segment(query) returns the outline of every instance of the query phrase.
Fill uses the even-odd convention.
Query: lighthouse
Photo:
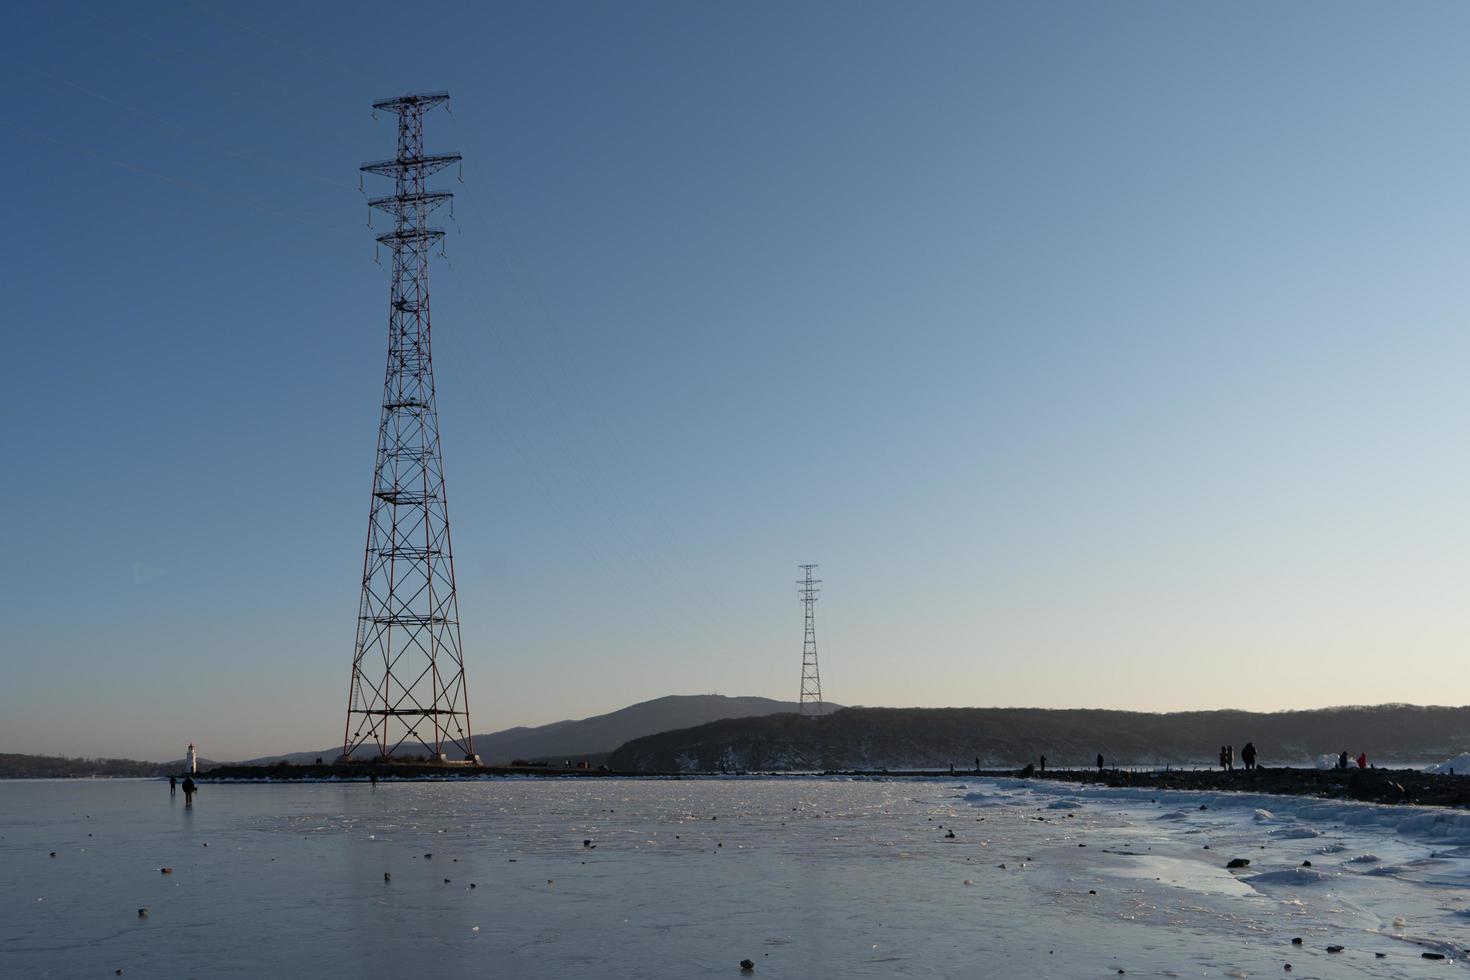
[[[186,771],[191,774],[197,773],[197,753],[194,745],[191,741],[188,745],[186,757]]]

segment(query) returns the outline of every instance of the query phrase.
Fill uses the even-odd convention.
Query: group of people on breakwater
[[[1233,745],[1226,745],[1221,747],[1219,755],[1219,763],[1222,770],[1235,771],[1235,753]],[[1241,760],[1246,770],[1251,770],[1256,768],[1257,751],[1252,742],[1247,742],[1241,751]]]
[[[1334,768],[1341,769],[1349,769],[1355,767],[1361,769],[1371,768],[1366,753],[1360,753],[1356,760],[1351,759],[1346,751],[1342,751]],[[1240,751],[1239,757],[1243,770],[1256,770],[1258,766],[1258,751],[1252,742],[1247,742]],[[1229,772],[1236,771],[1236,751],[1233,745],[1220,746],[1218,761],[1220,769]],[[1039,758],[1039,764],[1028,763],[1025,767],[1026,774],[1047,773],[1047,756],[1043,753]],[[1102,772],[1106,770],[1108,762],[1103,753],[1099,753],[1096,757],[1095,763],[1097,771]],[[974,761],[975,769],[977,773],[982,771],[981,760],[977,757]],[[955,772],[955,767],[950,765],[951,774]],[[1114,769],[1118,762],[1113,761]]]

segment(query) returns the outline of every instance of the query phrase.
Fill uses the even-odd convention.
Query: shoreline
[[[1016,769],[946,770],[834,770],[806,772],[641,772],[574,768],[389,764],[378,765],[318,765],[223,766],[193,775],[196,781],[218,783],[367,782],[374,776],[384,782],[424,782],[495,778],[608,778],[633,779],[776,778],[831,777],[886,779],[1034,779],[1052,782],[1163,790],[1248,792],[1260,794],[1352,800],[1371,803],[1470,808],[1470,775],[1443,775],[1408,769],[1352,769],[1258,768],[1254,770],[1058,770],[1042,773]]]

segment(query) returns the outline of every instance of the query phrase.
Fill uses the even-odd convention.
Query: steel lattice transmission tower
[[[814,608],[820,588],[821,580],[813,578],[813,572],[818,566],[814,564],[798,565],[805,577],[797,583],[804,609],[804,632],[801,685],[799,704],[799,714],[820,716],[824,713],[819,672],[814,622]]]
[[[447,91],[382,100],[372,106],[397,115],[397,153],[393,159],[364,164],[361,171],[394,179],[393,194],[368,200],[370,207],[392,216],[393,228],[376,239],[392,253],[388,350],[344,746],[345,758],[370,748],[372,756],[392,756],[402,749],[425,749],[434,760],[474,760],[430,346],[429,263],[431,248],[443,238],[443,230],[428,226],[429,215],[453,198],[450,192],[427,189],[428,177],[462,160],[459,154],[424,154],[423,125],[425,113],[448,102]]]

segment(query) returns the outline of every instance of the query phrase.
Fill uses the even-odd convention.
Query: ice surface
[[[204,786],[191,812],[153,781],[0,782],[0,977],[230,977],[349,977],[674,978],[739,976],[739,960],[753,959],[760,978],[971,977],[1280,976],[1289,960],[1296,976],[1441,976],[1462,971],[1470,882],[1470,813],[1239,794],[1108,789],[1020,780],[856,780],[805,778],[648,781],[604,779],[355,784]],[[1310,829],[1321,838],[1284,837],[1285,829]],[[1235,856],[1251,860],[1244,872],[1224,869]],[[1450,957],[1430,964],[1425,950]],[[1371,853],[1376,864],[1349,863]]]

